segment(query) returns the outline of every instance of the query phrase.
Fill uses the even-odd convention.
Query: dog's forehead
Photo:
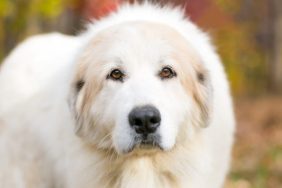
[[[138,72],[143,75],[153,75],[163,67],[167,65],[173,67],[176,71],[187,72],[184,74],[191,74],[189,73],[200,61],[200,56],[188,41],[176,30],[164,24],[149,22],[140,21],[136,22],[128,22],[112,26],[102,30],[95,34],[88,44],[81,58],[81,66],[85,71],[80,70],[93,76],[93,69],[98,73],[94,75],[105,75],[111,70],[118,68],[132,75],[133,72]]]
[[[171,43],[182,43],[187,40],[185,40],[185,39],[178,31],[171,27],[167,25],[160,23],[151,22],[145,21],[133,21],[131,22],[127,22],[111,26],[99,32],[98,36],[102,37],[102,36],[113,39],[121,39],[121,38],[127,41],[130,41],[135,42],[131,40],[131,39],[135,37],[140,39],[156,39],[152,41],[165,40]]]
[[[143,61],[141,60],[152,62],[161,62],[168,57],[173,55],[180,49],[188,51],[188,44],[185,39],[182,35],[172,28],[166,25],[157,23],[141,21],[137,21],[135,22],[129,22],[116,25],[110,27],[99,32],[94,38],[92,43],[96,45],[101,50],[106,49],[104,52],[105,56],[122,60],[119,62],[125,62],[129,61],[132,63],[133,59]]]

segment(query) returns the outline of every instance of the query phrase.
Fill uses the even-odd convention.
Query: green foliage
[[[231,0],[216,0],[216,2],[215,0],[216,4],[224,10],[228,12],[229,14],[233,14],[239,11],[240,7],[242,3],[242,0],[235,0],[237,1]]]
[[[256,12],[250,12],[249,8],[250,4],[246,4],[246,1],[238,0],[239,1],[227,0],[216,0],[216,3],[222,12],[223,16],[229,19],[225,22],[216,33],[215,37],[217,46],[222,57],[228,74],[231,85],[235,94],[242,95],[247,93],[252,95],[256,95],[259,93],[265,93],[267,88],[267,65],[266,58],[267,54],[258,43],[256,36],[258,35],[258,28],[261,20],[255,19]],[[262,9],[261,6],[266,4],[261,3],[256,7],[258,11]]]
[[[44,17],[50,18],[54,18],[60,15],[60,14],[63,10],[64,6],[63,7],[64,3],[62,0],[47,0],[43,1],[39,1],[37,7],[34,8],[34,10],[36,10],[38,6],[38,12]]]
[[[282,147],[280,146],[271,146],[267,152],[265,152],[265,153],[261,160],[259,160],[259,163],[254,166],[250,169],[244,169],[245,164],[241,164],[241,166],[237,166],[238,170],[233,170],[231,174],[230,175],[230,181],[234,184],[243,180],[249,184],[248,188],[258,188],[275,187],[275,185],[282,185],[281,174],[280,176],[278,168],[281,166],[282,158]],[[240,186],[237,187],[240,188]]]
[[[0,3],[0,19],[9,15],[13,12],[14,7],[12,1],[8,0],[1,0]]]
[[[249,35],[252,33],[242,31],[243,29],[248,30],[244,28],[238,29],[234,28],[230,27],[226,28],[219,31],[216,36],[216,42],[219,48],[219,51],[222,56],[232,87],[237,94],[241,94],[253,91],[257,92],[265,88],[265,78],[266,74],[265,55],[256,45],[256,41]]]
[[[58,29],[54,27],[60,18],[61,14],[65,11],[69,4],[73,4],[76,0],[12,0],[0,0],[0,63],[4,55],[8,53],[17,43],[21,41],[28,36],[39,33],[44,32],[52,31]]]
[[[46,18],[54,18],[60,15],[64,8],[67,3],[67,1],[63,0],[13,0],[15,1],[7,0],[1,0],[0,3],[0,17],[2,18],[15,15],[19,12],[16,11],[24,11],[26,16],[27,15],[38,16],[38,15],[42,16]],[[21,10],[24,9],[26,10]],[[22,18],[17,18],[20,19]]]

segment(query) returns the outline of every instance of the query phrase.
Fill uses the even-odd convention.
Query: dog
[[[207,35],[185,17],[181,9],[145,3],[132,5],[123,5],[115,12],[106,17],[89,24],[84,32],[77,36],[70,36],[54,33],[31,37],[18,46],[4,61],[0,74],[0,188],[57,188],[204,188],[222,188],[229,167],[235,124],[232,101],[227,80],[221,61]]]

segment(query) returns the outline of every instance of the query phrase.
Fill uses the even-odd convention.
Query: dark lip
[[[141,144],[137,146],[137,148],[144,149],[159,149],[163,150],[161,146],[157,143],[152,143],[142,142]]]
[[[143,151],[150,150],[158,149],[161,150],[165,150],[161,147],[160,142],[160,136],[158,135],[137,135],[134,139],[134,143],[131,148],[126,152],[129,153],[130,153],[135,150],[145,150]]]
[[[125,152],[123,153],[128,156],[137,155],[135,154],[139,155],[143,155],[150,154],[160,151],[164,151],[164,149],[159,145],[139,144],[141,145],[135,145],[133,146]]]
[[[141,146],[143,145],[147,146],[151,146],[154,147],[155,146],[159,146],[158,140],[157,142],[154,140],[149,140],[145,139],[144,141],[143,139],[139,145]]]

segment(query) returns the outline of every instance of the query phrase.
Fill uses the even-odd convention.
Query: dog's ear
[[[212,107],[212,87],[210,78],[209,73],[204,67],[204,66],[200,60],[192,62],[184,67],[182,67],[181,74],[181,80],[183,85],[187,92],[191,96],[192,94],[192,103],[191,120],[193,125],[204,128],[208,126],[210,122],[211,111]]]
[[[75,123],[75,130],[76,134],[80,135],[84,122],[82,112],[81,114],[81,109],[80,105],[83,99],[82,93],[81,93],[85,86],[85,82],[83,79],[80,79],[76,80],[72,83],[69,97],[68,101],[69,107],[73,116]]]
[[[212,97],[213,93],[212,88],[209,72],[201,66],[200,66],[196,68],[196,80],[193,85],[194,85],[193,90],[193,96],[195,103],[196,107],[197,115],[194,116],[194,120],[196,124],[197,124],[201,127],[204,128],[208,126],[210,122],[210,118],[212,111]]]
[[[69,106],[73,115],[75,123],[75,131],[78,136],[83,137],[88,137],[91,133],[95,123],[95,121],[92,117],[91,112],[91,108],[94,102],[94,99],[101,89],[103,83],[98,78],[94,77],[98,73],[92,70],[90,74],[89,73],[86,66],[81,65],[77,67],[77,72],[71,86],[71,89],[69,97]],[[88,78],[88,83],[87,81]]]
[[[86,136],[84,134],[86,133],[89,126],[89,123],[87,123],[88,118],[88,111],[86,111],[88,98],[87,97],[87,85],[85,77],[86,75],[87,67],[85,62],[84,59],[81,59],[80,62],[76,68],[76,72],[74,76],[73,80],[71,84],[71,88],[69,98],[69,106],[73,116],[75,123],[75,132],[78,136],[82,137]],[[88,101],[88,105],[89,103],[91,101]]]

